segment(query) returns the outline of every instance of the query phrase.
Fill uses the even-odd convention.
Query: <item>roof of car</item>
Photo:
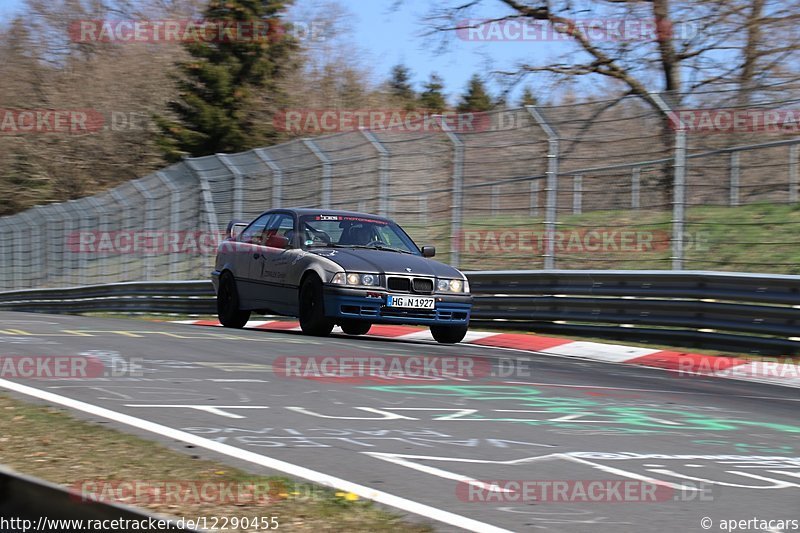
[[[341,216],[365,218],[370,218],[386,220],[390,220],[390,218],[370,213],[340,210],[305,208],[276,208],[273,210],[281,210],[295,212],[300,216],[309,215],[318,215]]]

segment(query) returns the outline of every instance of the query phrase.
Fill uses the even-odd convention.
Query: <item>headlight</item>
[[[364,274],[339,272],[335,274],[331,281],[332,284],[359,286],[375,286],[379,285],[379,276],[376,274]]]
[[[469,287],[466,281],[459,279],[439,279],[437,283],[437,290],[440,292],[452,292],[456,293],[469,292]]]

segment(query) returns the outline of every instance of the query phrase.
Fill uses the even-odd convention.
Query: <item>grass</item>
[[[209,517],[234,517],[255,519],[266,516],[277,516],[281,528],[296,531],[351,531],[364,532],[401,530],[419,533],[433,531],[429,526],[403,521],[400,517],[354,495],[292,481],[284,477],[254,475],[218,462],[202,459],[191,453],[179,453],[159,444],[104,427],[100,424],[75,419],[61,409],[31,404],[0,394],[0,426],[4,427],[0,441],[0,462],[18,471],[66,486],[75,487],[84,482],[121,481],[171,481],[211,483],[216,487],[220,483],[243,484],[274,488],[274,501],[260,503],[244,498],[235,502],[211,502],[190,498],[174,499],[150,503],[141,497],[137,506],[150,512],[175,517]],[[241,528],[228,531],[258,531]]]
[[[737,207],[709,206],[694,206],[687,208],[684,238],[686,248],[684,269],[800,274],[800,205],[760,203]],[[557,229],[564,239],[556,251],[556,267],[562,269],[671,269],[672,212],[643,209],[634,211],[627,209],[596,211],[579,214],[559,214]],[[462,238],[460,265],[461,270],[542,269],[544,246],[537,240],[544,232],[543,218],[508,214],[479,218],[466,216],[462,225],[467,239]],[[585,246],[584,235],[591,230],[602,230],[609,236],[614,230],[644,233],[641,249],[603,244],[599,250]],[[432,228],[413,224],[403,225],[418,242],[434,242],[440,252],[439,259],[450,261],[449,222],[442,221]]]

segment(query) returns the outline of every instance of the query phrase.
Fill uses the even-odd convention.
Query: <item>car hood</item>
[[[393,274],[431,276],[462,279],[462,274],[455,268],[431,259],[420,256],[388,251],[364,249],[325,248],[311,251],[311,253],[324,257],[340,265],[345,271],[362,272],[372,272],[384,274]]]

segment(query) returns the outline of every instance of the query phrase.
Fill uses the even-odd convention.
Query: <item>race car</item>
[[[458,343],[466,336],[472,304],[468,280],[458,269],[430,259],[436,254],[433,246],[418,247],[400,226],[388,218],[366,213],[315,209],[281,209],[267,211],[248,224],[235,220],[228,223],[227,238],[219,245],[212,278],[217,298],[218,317],[223,327],[244,328],[252,312],[298,317],[303,333],[316,336],[328,336],[336,324],[348,335],[365,335],[373,324],[407,324],[428,326],[434,339],[441,343]]]

